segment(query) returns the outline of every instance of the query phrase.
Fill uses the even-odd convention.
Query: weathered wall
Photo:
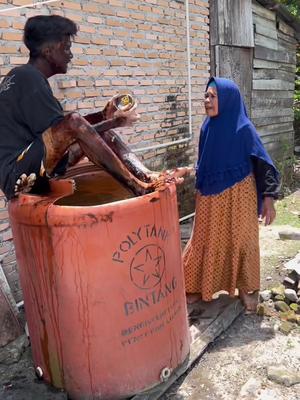
[[[259,131],[263,141],[270,152],[275,159],[281,159],[293,153],[294,135],[294,130],[293,125],[294,115],[292,107],[295,84],[296,52],[296,42],[294,30],[279,18],[277,17],[275,12],[266,9],[254,1],[253,4],[253,14],[255,45],[253,65],[253,83],[251,116],[254,123]]]
[[[101,108],[110,97],[118,92],[130,92],[138,99],[141,119],[129,136],[124,137],[134,149],[138,149],[174,141],[174,145],[154,149],[144,150],[138,153],[148,166],[155,169],[194,164],[196,158],[199,129],[204,113],[202,100],[205,83],[209,75],[209,33],[208,22],[209,10],[208,1],[189,0],[191,81],[192,123],[192,139],[176,145],[176,140],[187,139],[189,135],[188,88],[188,60],[186,26],[186,5],[184,0],[120,0],[58,1],[32,8],[23,8],[18,10],[2,12],[9,7],[27,5],[31,0],[16,0],[8,1],[0,0],[0,74],[2,78],[11,68],[26,62],[28,53],[22,42],[22,29],[27,18],[32,15],[53,13],[69,17],[78,23],[80,30],[73,46],[74,59],[67,75],[52,78],[51,83],[55,94],[62,103],[66,112],[76,110],[84,114]],[[17,281],[16,266],[6,207],[0,196],[0,252],[3,256],[3,265],[17,302],[21,297]],[[180,203],[181,215],[192,211],[193,201],[193,176],[180,191]]]
[[[252,72],[253,51],[254,43],[252,12],[252,0],[210,0],[210,17],[211,23],[210,36],[212,72],[215,76],[225,77],[233,80],[238,84],[246,102],[247,109],[251,110]]]
[[[283,159],[291,155],[293,151],[294,139],[293,120],[294,116],[292,108],[295,83],[295,77],[297,33],[294,28],[283,21],[282,16],[277,9],[271,11],[258,3],[266,5],[267,1],[245,0],[211,0],[210,17],[212,24],[210,32],[211,38],[211,50],[212,72],[219,76],[230,78],[237,82],[244,96],[249,114],[268,150],[274,159]]]

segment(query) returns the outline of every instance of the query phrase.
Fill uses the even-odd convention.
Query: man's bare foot
[[[145,174],[144,181],[140,179],[136,178],[133,180],[127,181],[127,185],[132,189],[135,195],[142,195],[150,193],[154,191],[161,191],[165,189],[167,185],[171,183],[180,184],[184,181],[183,176],[190,174],[193,168],[185,167],[177,168],[173,170],[161,172],[152,172]]]
[[[36,175],[35,173],[31,173],[31,174],[27,176],[24,172],[17,180],[15,185],[14,192],[15,190],[15,195],[17,195],[21,193],[26,193],[30,192],[35,183],[36,179]]]
[[[196,293],[194,294],[186,294],[186,298],[187,302],[188,305],[193,304],[201,300],[201,294]]]
[[[245,314],[252,314],[256,313],[258,304],[259,292],[258,290],[251,293],[247,293],[241,289],[239,291],[239,297],[245,307]]]
[[[164,190],[167,184],[171,183],[175,183],[176,185],[181,184],[184,180],[184,176],[188,175],[192,172],[192,168],[188,167],[181,167],[173,170],[169,170],[158,173],[159,172],[153,172],[148,175],[148,177],[150,181],[153,186],[154,190]]]

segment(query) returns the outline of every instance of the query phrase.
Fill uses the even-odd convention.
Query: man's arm
[[[124,125],[124,117],[122,112],[116,110],[112,98],[102,111],[92,114],[90,114],[84,117],[88,122],[92,124],[94,128],[100,135],[105,142],[118,157],[130,172],[139,179],[145,182],[149,182],[151,179],[151,174],[153,174],[150,170],[146,168],[138,158],[123,141],[121,138],[113,129]],[[135,108],[124,113],[125,116],[128,113],[134,113]]]
[[[85,119],[92,125],[94,125],[101,122],[105,119],[105,115],[104,115],[103,111],[99,111],[99,112],[89,114],[84,116]]]
[[[113,119],[114,118],[114,114],[117,110],[114,104],[114,98],[118,96],[119,95],[116,95],[108,101],[103,110],[95,113],[89,114],[83,117],[92,125],[94,125],[102,122],[105,120]]]
[[[121,126],[126,123],[126,117],[121,116],[114,118],[109,120],[105,120],[93,125],[93,127],[101,137],[112,150],[118,155],[112,147],[111,145],[111,141],[107,139],[105,134],[107,130]],[[68,150],[69,154],[68,163],[68,167],[75,165],[84,155],[83,151],[77,143],[75,143],[70,146]],[[89,122],[97,119],[97,114],[100,114],[101,112],[98,113],[90,114],[84,117],[85,120]]]

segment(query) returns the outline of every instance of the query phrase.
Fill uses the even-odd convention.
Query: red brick
[[[109,0],[109,4],[116,7],[122,7],[123,5],[123,1],[117,0]]]
[[[67,88],[76,87],[76,80],[60,80],[62,81],[58,81],[58,83],[57,83],[59,88],[63,89]]]
[[[66,1],[64,0],[63,3],[63,7],[67,9],[77,10],[81,10],[81,4],[79,3],[77,3],[73,1]]]
[[[76,65],[79,66],[85,66],[89,64],[88,60],[84,58],[75,58],[77,59],[73,59],[72,64],[76,66]]]
[[[77,82],[77,86],[82,87],[92,87],[94,85],[94,81],[92,80],[78,80]]]
[[[107,39],[101,38],[103,37],[98,37],[94,35],[93,37],[92,35],[91,43],[99,45],[107,45],[109,44],[109,40]]]
[[[90,47],[92,48],[87,48],[85,49],[85,53],[89,55],[94,55],[101,54],[101,49],[100,49],[96,47]]]
[[[65,17],[70,19],[75,22],[81,22],[82,20],[82,15],[78,13],[72,13],[66,10],[64,10],[64,15]],[[57,14],[57,12],[54,13]]]
[[[110,56],[115,56],[117,53],[118,52],[114,49],[104,49],[103,51],[103,55]]]
[[[99,28],[98,32],[100,35],[113,36],[113,30],[109,29],[102,29],[104,28],[100,29]]]
[[[98,86],[102,87],[103,86],[110,86],[110,82],[106,80],[96,80],[95,82],[95,86],[99,87]]]
[[[68,98],[73,99],[77,99],[82,97],[82,92],[78,90],[69,90],[68,93],[67,98],[70,99]]]
[[[98,97],[100,94],[98,90],[94,89],[89,89],[91,90],[85,90],[84,93],[85,97]]]
[[[100,66],[105,67],[103,66],[108,66],[109,62],[108,64],[108,61],[101,59],[97,60],[95,60],[91,63],[96,66]]]
[[[0,19],[0,28],[8,28],[10,25],[9,21],[5,19]]]
[[[89,0],[88,2],[83,2],[82,7],[83,11],[91,13],[95,13],[99,12],[99,5],[95,3],[93,3]]]
[[[0,46],[0,53],[5,54],[14,54],[18,53],[18,51],[16,47],[6,46]]]
[[[24,64],[28,62],[28,58],[26,57],[10,57],[10,64],[15,65],[20,65]]]
[[[77,35],[75,39],[73,40],[77,43],[87,44],[91,43],[90,37],[81,35],[79,35],[81,34]]]
[[[66,103],[63,107],[64,111],[68,112],[77,110],[77,104],[75,103]]]
[[[92,108],[94,107],[94,103],[90,101],[80,101],[77,103],[77,107],[80,109],[87,108]]]
[[[111,39],[109,43],[110,45],[111,46],[123,46],[124,44],[124,42],[120,40],[112,39],[112,41]]]
[[[93,16],[88,16],[87,19],[88,22],[94,24],[103,24],[103,18],[101,18]]]
[[[12,41],[22,41],[22,37],[23,37],[22,33],[12,32],[6,32],[2,33],[2,38],[3,40]]]

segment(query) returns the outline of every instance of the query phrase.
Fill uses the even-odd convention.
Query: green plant
[[[297,166],[299,162],[293,152],[291,145],[291,143],[287,141],[283,141],[281,144],[282,149],[280,158],[275,159],[275,164],[280,174],[281,182],[281,195],[284,196],[290,194],[297,186],[299,178],[297,171]]]
[[[277,2],[283,4],[288,8],[289,12],[297,18],[300,18],[300,5],[299,0],[277,0]]]

